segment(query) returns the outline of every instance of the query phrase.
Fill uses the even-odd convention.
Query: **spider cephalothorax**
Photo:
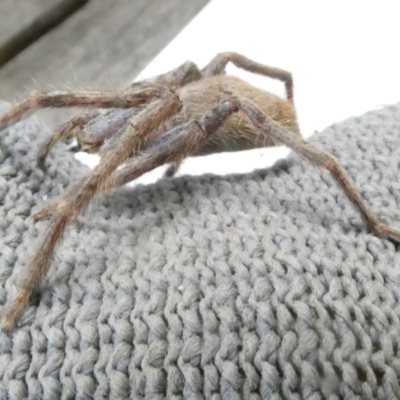
[[[201,71],[194,63],[188,62],[168,73],[134,84],[122,91],[113,93],[93,92],[61,92],[35,93],[12,107],[0,117],[0,129],[16,122],[34,110],[47,107],[76,107],[96,109],[75,117],[63,125],[43,144],[38,156],[39,165],[44,167],[46,155],[60,139],[76,138],[80,148],[85,151],[98,153],[101,157],[100,163],[80,182],[69,189],[60,199],[51,202],[34,215],[35,219],[50,219],[49,226],[42,240],[40,248],[20,279],[18,295],[3,311],[3,328],[13,327],[28,302],[40,279],[46,274],[56,246],[68,224],[100,193],[118,188],[160,165],[170,164],[166,173],[169,177],[174,174],[185,157],[283,144],[318,166],[328,170],[375,234],[400,243],[400,233],[379,220],[364,201],[346,172],[332,155],[303,139],[299,131],[293,100],[293,86],[291,74],[283,70],[262,65],[235,53],[223,53],[218,55]],[[224,74],[228,61],[246,70],[284,81],[286,89],[286,99],[261,90],[237,78]]]

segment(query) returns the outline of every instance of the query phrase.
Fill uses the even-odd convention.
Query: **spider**
[[[380,221],[365,202],[349,176],[333,155],[302,138],[298,125],[293,98],[293,76],[287,71],[258,63],[237,53],[227,52],[216,55],[201,71],[193,62],[188,62],[167,73],[133,84],[121,91],[112,93],[98,92],[35,92],[25,99],[13,106],[0,117],[0,129],[15,123],[34,110],[49,107],[76,107],[96,109],[89,112],[79,114],[61,126],[48,138],[39,151],[38,164],[44,168],[46,156],[54,145],[60,140],[76,138],[79,148],[83,151],[100,154],[101,161],[90,173],[58,199],[47,204],[33,216],[36,220],[49,219],[49,226],[33,259],[21,277],[15,298],[7,304],[3,312],[2,325],[5,330],[14,327],[39,282],[47,272],[57,243],[61,238],[66,227],[99,194],[117,189],[147,172],[164,164],[169,164],[165,176],[174,176],[183,158],[227,151],[234,151],[283,144],[318,166],[327,169],[376,235],[400,242],[400,233]],[[225,67],[229,62],[245,70],[283,81],[286,89],[286,99],[259,89],[238,78],[225,74]]]

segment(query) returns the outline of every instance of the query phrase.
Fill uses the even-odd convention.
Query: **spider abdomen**
[[[219,103],[232,97],[249,100],[267,116],[292,131],[299,132],[296,114],[293,102],[282,98],[276,95],[257,88],[238,78],[230,76],[223,75],[203,79],[189,84],[179,89],[178,93],[184,105],[183,112],[186,120],[193,119],[198,119],[208,111],[216,107]],[[271,139],[259,133],[241,112],[231,115],[211,138],[196,150],[195,155],[204,155],[213,153],[239,151],[260,147],[268,147],[276,145]]]

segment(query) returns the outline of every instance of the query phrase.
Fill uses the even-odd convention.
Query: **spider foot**
[[[20,315],[25,308],[29,301],[31,294],[31,290],[21,289],[20,290],[16,298],[8,305],[7,304],[3,311],[1,321],[1,328],[3,331],[10,332],[15,328]]]
[[[380,224],[374,229],[378,235],[386,238],[390,240],[399,244],[400,242],[400,231],[392,228],[384,224]]]
[[[12,311],[8,311],[5,315],[3,315],[1,323],[1,330],[7,332],[9,332],[16,328],[16,318],[15,314],[12,313]]]

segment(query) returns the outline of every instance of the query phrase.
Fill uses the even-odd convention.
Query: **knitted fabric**
[[[294,154],[270,168],[243,175],[186,177],[160,180],[155,184],[124,189],[100,197],[67,230],[57,250],[48,275],[13,333],[0,332],[0,399],[289,399],[400,399],[400,246],[372,235],[356,211],[329,175]],[[0,306],[15,294],[19,274],[27,265],[48,222],[34,223],[31,215],[47,199],[54,198],[89,171],[61,143],[50,153],[45,173],[36,167],[37,148],[49,132],[32,117],[0,133]],[[400,104],[338,123],[311,138],[339,158],[371,208],[389,225],[400,228]]]

